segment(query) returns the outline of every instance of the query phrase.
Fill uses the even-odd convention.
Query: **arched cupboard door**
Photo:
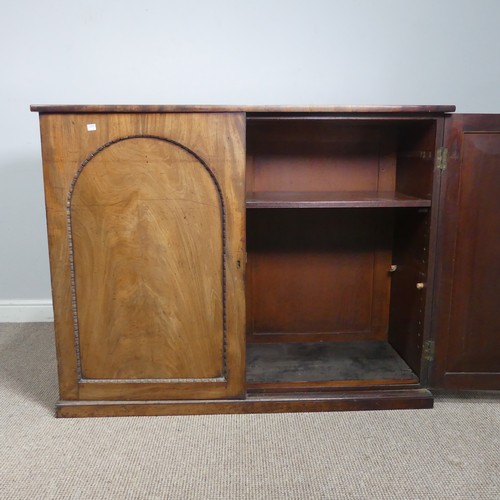
[[[61,357],[61,399],[97,400],[194,399],[237,397],[244,393],[244,299],[243,292],[244,250],[244,120],[240,113],[222,114],[160,114],[44,115],[41,120],[44,139],[44,174],[47,179],[47,206],[56,328],[57,348],[67,353]]]

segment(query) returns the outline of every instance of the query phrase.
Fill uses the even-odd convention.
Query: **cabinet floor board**
[[[362,381],[405,381],[418,382],[417,377],[391,346],[388,342],[380,341],[360,341],[354,342],[282,343],[270,343],[248,344],[247,349],[247,386],[267,384]]]

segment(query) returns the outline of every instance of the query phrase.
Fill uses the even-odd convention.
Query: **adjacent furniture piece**
[[[320,107],[144,106],[42,106],[32,106],[40,118],[60,390],[57,416],[166,415],[193,413],[231,413],[432,407],[430,388],[500,389],[500,118],[495,115],[455,115],[453,106]]]

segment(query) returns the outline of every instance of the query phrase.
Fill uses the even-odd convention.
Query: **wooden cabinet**
[[[141,106],[32,106],[40,115],[60,389],[59,416],[71,416],[339,410],[344,409],[412,408],[432,407],[430,387],[499,388],[499,324],[495,311],[500,273],[496,257],[499,252],[500,120],[496,117],[450,115],[451,106],[418,107],[310,108]]]

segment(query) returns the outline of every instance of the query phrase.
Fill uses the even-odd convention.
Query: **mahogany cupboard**
[[[40,119],[60,392],[57,416],[156,415],[196,413],[231,413],[432,407],[431,388],[500,389],[500,117],[495,115],[455,115],[453,106],[318,107],[129,106],[31,106]]]

